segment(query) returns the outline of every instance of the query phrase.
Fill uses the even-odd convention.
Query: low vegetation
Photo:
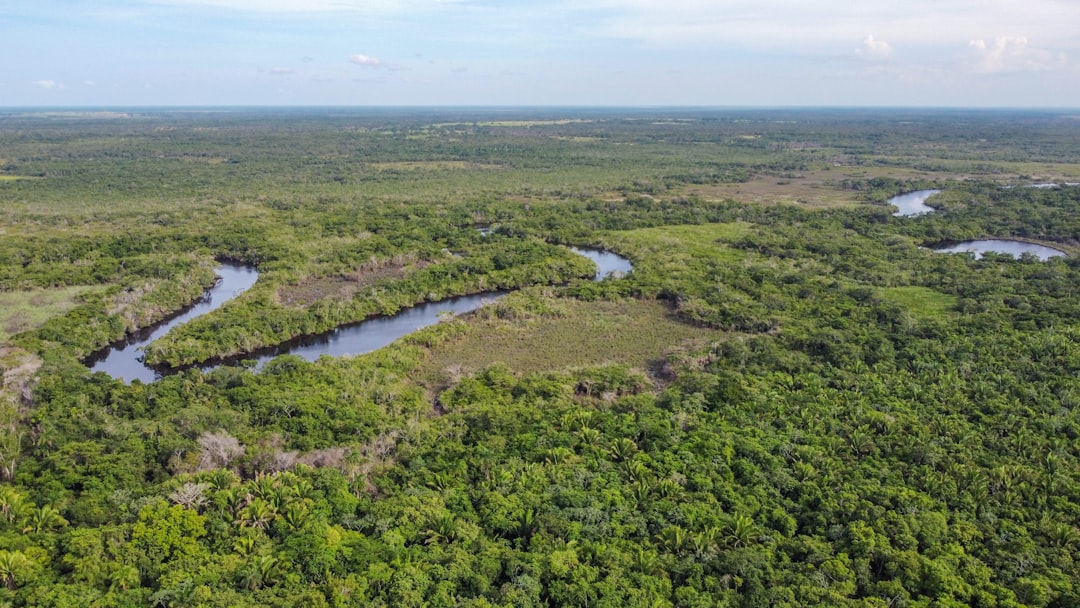
[[[478,373],[494,365],[504,365],[520,374],[562,371],[624,364],[647,374],[661,374],[667,355],[699,350],[727,336],[722,332],[694,326],[676,318],[665,304],[652,300],[627,299],[586,302],[537,294],[528,295],[541,301],[536,303],[519,302],[527,296],[516,294],[483,309],[473,318],[458,322],[463,326],[462,334],[433,348],[417,376],[425,385],[445,388],[464,377]]]

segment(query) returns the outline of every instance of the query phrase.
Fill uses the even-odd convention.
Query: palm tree
[[[664,549],[671,553],[677,553],[686,545],[687,539],[687,531],[679,526],[670,526],[662,530],[660,534],[656,535],[656,539]]]
[[[578,435],[581,445],[593,448],[598,445],[601,437],[600,431],[587,427],[583,427],[578,433]]]
[[[33,504],[26,500],[24,496],[18,492],[13,488],[5,486],[0,488],[0,521],[12,525],[17,525],[30,515],[33,508]]]
[[[0,581],[9,589],[14,589],[28,577],[33,567],[33,562],[20,551],[12,551],[0,550]]]
[[[241,536],[233,543],[233,550],[241,556],[246,556],[252,553],[256,544],[256,536],[249,534],[247,535]]]
[[[750,517],[740,515],[735,517],[727,528],[725,539],[731,547],[736,548],[747,546],[757,537],[757,528],[753,521]]]
[[[617,440],[613,443],[610,449],[610,453],[615,460],[621,462],[627,460],[638,451],[638,446],[633,440],[624,437]]]
[[[456,523],[452,513],[446,512],[430,523],[424,533],[426,537],[425,544],[435,544],[443,542],[450,542],[455,538],[457,531]]]
[[[49,505],[45,505],[33,511],[28,526],[24,528],[23,533],[32,531],[37,533],[68,525],[68,521],[61,516],[59,510]]]
[[[646,574],[654,574],[659,570],[658,555],[654,552],[638,548],[633,555],[634,566],[640,571]]]
[[[300,503],[291,504],[286,507],[283,517],[284,521],[289,528],[295,530],[302,527],[309,517],[310,511],[306,502],[298,502]]]
[[[242,526],[248,526],[262,530],[267,529],[272,521],[278,516],[271,505],[261,498],[255,498],[247,505],[240,510],[238,519],[236,523]]]
[[[519,518],[518,523],[518,532],[519,536],[527,540],[531,538],[539,528],[539,523],[537,520],[535,510],[530,508],[524,511]]]
[[[252,564],[258,572],[263,586],[272,586],[280,574],[281,570],[281,561],[273,556],[265,555],[256,557],[252,560]]]
[[[122,565],[115,570],[110,577],[110,591],[126,591],[131,588],[137,587],[141,584],[141,580],[139,570],[135,566],[129,565]]]
[[[698,533],[693,535],[691,540],[695,553],[699,558],[704,557],[712,553],[716,550],[718,543],[722,536],[721,530],[716,527],[708,527]]]
[[[563,446],[558,446],[548,450],[545,460],[546,464],[557,465],[568,463],[575,455],[570,449]]]

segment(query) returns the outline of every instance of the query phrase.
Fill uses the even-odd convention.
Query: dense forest
[[[1080,120],[1049,112],[810,110],[220,110],[4,112],[0,120],[0,606],[665,606],[1070,607],[1080,598],[1080,185]],[[370,354],[307,361],[286,353],[256,370],[243,357],[262,348],[459,294],[511,292],[471,315],[445,319]],[[149,345],[145,359],[171,371],[155,382],[127,382],[87,368],[88,356],[198,300],[222,260],[251,265],[261,273],[252,289]],[[943,254],[933,247],[979,238],[1002,238],[1053,246],[1065,257]],[[600,247],[631,259],[634,271],[594,282],[592,264],[568,247]],[[888,197],[921,188],[940,189],[926,215],[896,217]],[[205,371],[191,365],[222,360],[233,362]]]

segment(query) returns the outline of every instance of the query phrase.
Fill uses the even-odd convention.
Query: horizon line
[[[975,110],[990,111],[997,110],[1080,111],[1080,106],[1025,106],[905,105],[840,105],[748,104],[714,105],[688,104],[503,104],[302,104],[227,104],[104,104],[72,105],[0,105],[0,112],[19,110],[96,110],[119,109],[142,110],[181,109],[210,110],[231,109],[403,109],[482,109],[502,110],[509,109],[628,109],[632,110],[673,109],[696,110],[850,110]]]

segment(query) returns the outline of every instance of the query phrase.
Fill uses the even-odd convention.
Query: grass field
[[[497,319],[471,319],[469,330],[460,338],[434,347],[428,359],[417,373],[416,379],[430,388],[442,386],[454,375],[481,370],[495,363],[502,363],[521,373],[539,372],[613,364],[644,368],[668,354],[702,346],[725,337],[724,332],[696,327],[677,320],[661,302],[628,299],[616,302],[588,302],[564,300],[557,303],[563,313],[561,317],[513,321]]]
[[[801,172],[790,176],[755,175],[746,182],[687,186],[682,190],[684,194],[698,196],[706,200],[723,200],[730,199],[742,202],[765,204],[795,204],[810,208],[827,208],[859,205],[858,192],[837,187],[834,183],[848,176],[841,173],[824,171]]]
[[[715,223],[695,225],[672,225],[615,233],[611,240],[624,246],[627,251],[636,251],[640,253],[651,251],[661,251],[699,258],[738,260],[742,258],[742,253],[728,247],[725,243],[734,241],[750,232],[753,228],[750,223],[736,222],[732,223]]]
[[[49,319],[63,314],[77,305],[79,296],[101,289],[97,287],[78,286],[66,288],[13,292],[0,292],[0,344],[6,343],[11,336],[27,330],[37,328]]]
[[[878,291],[882,298],[905,308],[913,316],[925,319],[945,319],[952,315],[952,311],[957,303],[957,297],[942,293],[929,288],[916,286],[906,286],[904,287],[883,288]]]

